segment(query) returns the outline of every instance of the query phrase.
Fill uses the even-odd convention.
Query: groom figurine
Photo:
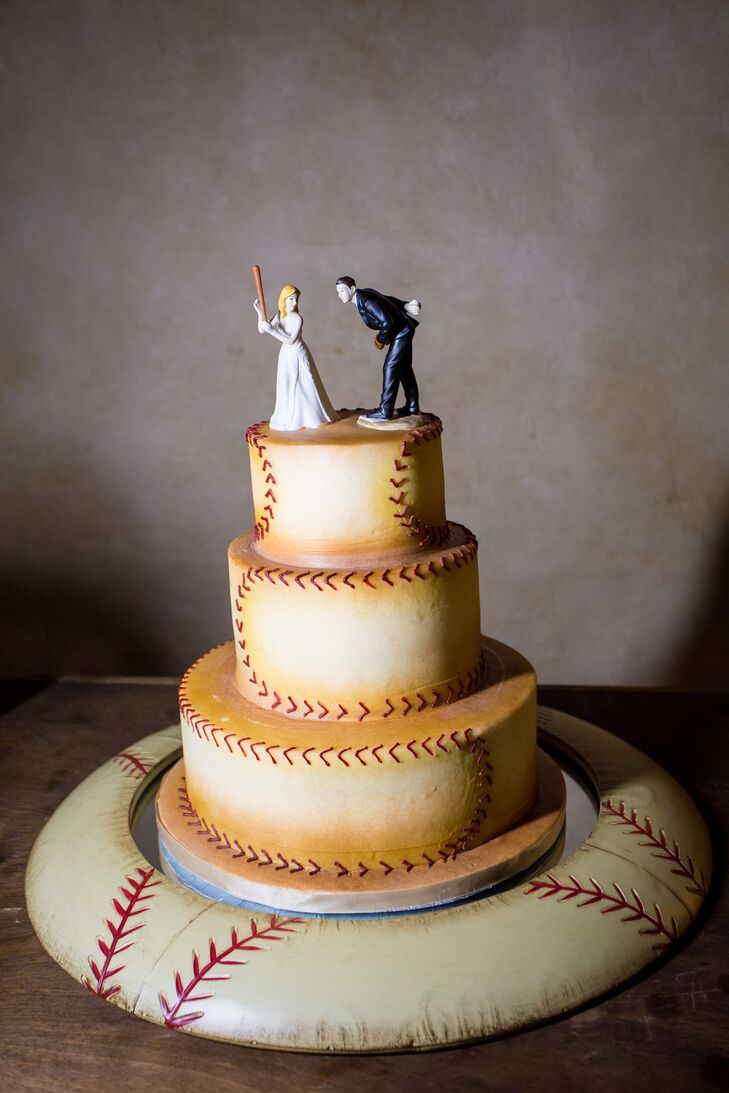
[[[391,296],[386,296],[370,288],[358,289],[353,278],[345,276],[337,279],[336,287],[339,298],[345,303],[354,302],[365,325],[376,331],[375,344],[379,349],[389,345],[383,368],[383,384],[379,408],[363,416],[363,421],[378,422],[390,420],[395,416],[403,417],[420,414],[418,388],[412,365],[412,344],[415,330],[419,324],[415,317],[419,314],[421,306],[418,300],[406,302]],[[401,384],[406,404],[395,411],[395,403],[398,389]]]

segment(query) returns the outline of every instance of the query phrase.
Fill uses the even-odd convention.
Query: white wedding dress
[[[282,343],[278,359],[275,408],[269,424],[272,429],[286,431],[315,427],[336,420],[337,416],[331,404],[308,347],[301,337],[303,321],[292,344]],[[274,330],[290,337],[295,327],[287,328],[287,321],[276,318],[273,323]]]

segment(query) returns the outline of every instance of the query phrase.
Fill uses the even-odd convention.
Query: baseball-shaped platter
[[[162,730],[136,743],[97,769],[64,801],[37,838],[26,872],[27,905],[35,930],[50,955],[92,993],[141,1017],[172,1029],[252,1046],[303,1051],[368,1052],[427,1049],[485,1039],[563,1014],[611,990],[666,953],[694,921],[705,898],[711,871],[711,844],[705,824],[688,795],[656,762],[615,736],[567,714],[540,709],[540,741],[578,768],[600,803],[594,830],[566,860],[537,864],[536,872],[476,898],[417,912],[364,916],[314,916],[213,902],[168,879],[141,855],[132,833],[140,805],[180,756],[179,730]]]

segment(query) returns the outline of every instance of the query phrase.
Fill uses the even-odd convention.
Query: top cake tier
[[[439,546],[447,541],[440,420],[432,415],[423,415],[424,423],[415,428],[372,429],[358,425],[356,412],[322,429],[281,432],[270,429],[266,423],[250,426],[246,435],[249,447],[256,524],[254,545],[259,553],[277,561],[324,565],[345,562],[391,561]]]

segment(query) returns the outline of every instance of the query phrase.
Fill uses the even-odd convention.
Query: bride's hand
[[[258,332],[261,333],[268,332],[269,334],[272,330],[272,324],[264,320],[259,319],[258,326]]]

